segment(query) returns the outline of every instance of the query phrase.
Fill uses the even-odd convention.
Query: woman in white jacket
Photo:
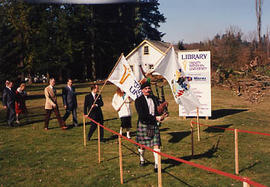
[[[121,120],[120,134],[122,135],[122,129],[126,129],[127,134],[127,138],[131,139],[130,135],[130,131],[129,131],[132,126],[131,123],[131,111],[130,104],[132,101],[132,99],[128,96],[119,88],[117,88],[116,93],[115,93],[112,101],[112,105],[114,109],[118,112],[119,117]]]

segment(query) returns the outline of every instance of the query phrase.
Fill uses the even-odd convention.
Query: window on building
[[[144,46],[144,55],[148,55],[149,53],[149,46]]]

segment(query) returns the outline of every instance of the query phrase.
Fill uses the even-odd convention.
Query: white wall
[[[137,80],[141,80],[143,78],[140,72],[139,65],[142,65],[143,70],[146,72],[149,70],[149,65],[153,65],[154,66],[160,60],[163,55],[161,52],[146,43],[145,43],[130,56],[129,57],[127,60],[131,67],[132,65],[133,67],[134,74],[137,79]],[[149,50],[149,54],[148,55],[144,55],[144,46],[148,46]]]

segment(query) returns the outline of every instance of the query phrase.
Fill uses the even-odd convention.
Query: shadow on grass
[[[247,109],[219,109],[217,110],[213,110],[212,113],[212,117],[211,115],[210,119],[216,119],[224,117],[230,115],[236,114],[241,112],[248,111]]]
[[[210,149],[203,153],[195,155],[191,155],[182,157],[179,158],[187,161],[193,160],[192,159],[209,158],[215,157],[214,154],[215,153],[217,152],[219,143],[220,142],[220,138],[219,138],[216,144],[213,145]],[[165,170],[179,165],[183,163],[167,158],[169,159],[162,160],[162,163],[169,164],[170,164],[170,165],[163,169]]]
[[[244,171],[252,168],[258,164],[262,162],[260,161],[256,161],[256,162],[252,164],[247,167],[240,170],[239,169],[239,173],[243,172]]]
[[[229,127],[233,125],[231,124],[227,124],[229,125],[217,125],[209,127],[208,127],[204,130],[202,131],[209,133],[218,133],[223,132],[226,130],[224,129],[220,129],[223,128],[229,128]]]
[[[182,132],[171,132],[167,134],[169,134],[172,136],[171,140],[170,138],[168,142],[173,143],[177,143],[179,142],[184,138],[190,135],[192,133],[189,131],[186,131]]]
[[[168,172],[163,169],[162,168],[162,172],[163,172],[167,174],[180,182],[187,186],[192,187],[192,186],[187,183],[179,178]],[[134,154],[138,156],[138,165],[139,163],[139,156],[138,152],[133,150],[132,148],[127,146],[124,144],[121,145],[133,153],[129,154],[130,155]],[[154,173],[148,173],[150,174],[143,175],[136,177],[130,179],[124,182],[125,183],[127,183],[131,181],[136,180],[143,177],[153,174]],[[149,161],[150,160],[145,159],[146,163],[145,161],[145,165],[144,167],[149,165],[153,165],[154,167],[154,163]],[[113,158],[115,159],[119,159],[118,155],[117,157]]]

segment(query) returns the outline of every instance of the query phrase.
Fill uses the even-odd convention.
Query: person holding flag
[[[120,133],[122,136],[122,130],[125,129],[126,129],[127,134],[127,138],[131,139],[130,135],[130,131],[129,131],[132,126],[131,123],[131,109],[130,104],[132,101],[132,99],[122,90],[118,87],[117,88],[116,92],[113,97],[112,104],[113,108],[118,112],[119,117],[121,121]]]

